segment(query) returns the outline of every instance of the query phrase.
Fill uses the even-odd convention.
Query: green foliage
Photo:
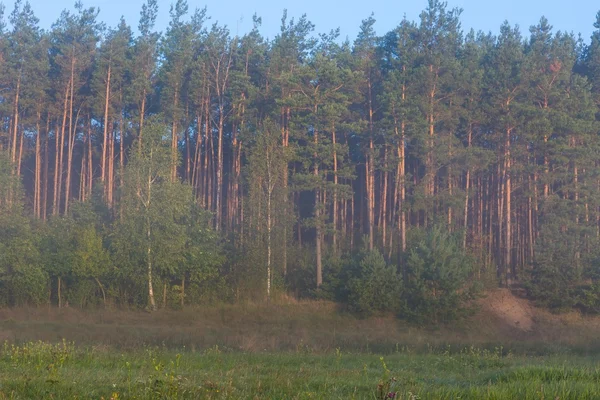
[[[188,228],[185,252],[184,273],[189,274],[191,282],[199,284],[217,276],[220,268],[225,260],[220,236],[211,226],[212,215],[200,207],[194,203],[188,221]]]
[[[123,217],[117,223],[114,237],[112,243],[114,262],[123,279],[124,291],[139,291],[145,285],[148,289],[148,296],[138,296],[134,299],[124,299],[125,302],[133,301],[140,305],[139,301],[147,302],[152,308],[155,301],[150,295],[152,287],[152,279],[161,279],[165,285],[175,280],[183,281],[187,280],[197,285],[217,275],[218,269],[223,262],[218,235],[209,227],[210,215],[195,205],[190,186],[177,180],[173,181],[170,176],[172,161],[169,145],[165,139],[168,135],[167,127],[157,119],[150,119],[147,124],[144,133],[143,145],[138,150],[133,151],[124,175],[125,187],[123,193],[121,209]],[[185,297],[182,284],[182,296]]]
[[[413,230],[409,242],[409,251],[403,258],[401,272],[394,263],[387,262],[379,250],[364,251],[339,257],[330,255],[325,258],[324,284],[315,294],[320,298],[346,303],[350,311],[362,316],[392,312],[411,321],[422,323],[431,323],[446,322],[466,316],[471,310],[470,302],[478,293],[478,285],[473,281],[474,259],[462,248],[459,235],[448,234],[446,226],[439,225],[426,230]]]
[[[362,315],[370,315],[375,313],[392,312],[397,312],[402,292],[402,281],[401,276],[397,273],[396,266],[387,264],[383,256],[377,249],[365,253],[358,265],[357,275],[352,278],[348,281],[348,303],[350,310],[354,311]]]
[[[30,226],[30,221],[23,215],[23,204],[21,198],[21,186],[19,181],[15,179],[8,157],[4,151],[0,151],[0,301],[6,305],[25,304],[37,305],[42,303],[45,297],[47,280],[46,275],[41,265],[37,239]]]
[[[182,276],[186,282],[182,283],[188,288],[180,287],[180,300],[183,295],[183,300],[180,304],[186,303],[197,304],[212,299],[222,299],[226,298],[221,275],[221,269],[226,260],[221,237],[211,226],[212,214],[203,209],[195,203],[191,205],[190,215],[184,220],[187,225],[185,236],[184,257],[178,269],[178,276]],[[176,276],[170,276],[172,280]]]
[[[599,308],[597,257],[600,211],[600,137],[600,12],[589,45],[568,33],[556,32],[544,17],[525,34],[504,22],[496,35],[461,31],[461,10],[438,0],[430,0],[416,22],[404,18],[397,27],[379,37],[373,15],[362,22],[355,42],[339,40],[339,30],[313,36],[314,26],[305,15],[294,21],[284,11],[279,34],[270,41],[260,35],[261,17],[253,16],[253,30],[239,36],[218,23],[209,26],[206,8],[191,13],[189,0],[174,0],[164,35],[154,30],[159,13],[158,0],[144,0],[136,38],[124,18],[111,28],[98,21],[99,10],[76,1],[74,9],[64,11],[49,31],[42,30],[29,2],[17,0],[6,22],[0,4],[0,150],[0,303],[7,304],[35,303],[101,305],[178,307],[211,299],[262,299],[286,289],[300,298],[313,296],[345,303],[360,315],[391,311],[415,321],[441,321],[461,316],[471,293],[472,255],[477,255],[479,281],[524,283],[530,296],[540,304],[559,310],[577,307],[592,313]],[[357,251],[354,238],[369,232],[369,251]],[[445,228],[419,229],[442,218],[454,236]],[[405,244],[412,230],[418,237]],[[40,221],[29,220],[25,210]]]
[[[594,253],[585,252],[586,241],[585,237],[586,231],[585,227],[575,224],[577,208],[571,201],[552,197],[544,203],[541,232],[536,244],[535,260],[529,273],[526,285],[529,295],[541,305],[557,310],[564,310],[572,307],[583,301],[584,308],[595,309],[595,293],[594,284],[596,280]]]
[[[409,250],[405,266],[407,279],[405,283],[402,299],[403,303],[403,313],[410,320],[429,323],[446,322],[464,316],[469,309],[468,302],[473,296],[475,288],[472,282],[472,275],[474,268],[474,260],[462,249],[459,237],[448,233],[447,227],[440,225],[436,225],[421,234],[419,238],[409,243]]]
[[[289,262],[286,278],[287,289],[298,298],[303,299],[314,296],[315,268],[314,267],[315,263],[314,252],[311,248],[294,246],[287,249]],[[324,279],[322,289],[320,294],[323,298],[332,300],[335,299],[335,289],[329,290],[329,286],[337,287],[338,286],[329,284],[330,276],[335,276],[334,269],[328,257],[324,258]]]
[[[51,291],[58,297],[63,295],[62,290],[59,295],[56,280],[61,279],[61,286],[67,286],[66,300],[70,303],[82,306],[93,304],[106,303],[105,282],[114,276],[113,266],[108,249],[104,241],[103,227],[100,216],[92,203],[75,203],[70,214],[63,217],[53,217],[42,231],[39,246],[44,269],[50,276],[56,290]]]
[[[41,265],[40,258],[35,239],[29,227],[27,219],[19,216],[0,217],[0,282],[2,293],[2,303],[10,305],[21,305],[25,304],[36,305],[42,304],[46,299],[47,276]]]
[[[282,267],[284,254],[288,247],[289,237],[293,229],[293,220],[289,211],[289,195],[287,181],[289,156],[281,142],[280,127],[271,121],[266,119],[258,131],[248,138],[248,162],[244,172],[248,195],[245,209],[247,233],[242,251],[246,257],[241,270],[245,288],[255,292],[255,296],[265,298],[269,296],[275,283],[281,283],[284,272]],[[267,290],[267,282],[269,282],[269,294]]]

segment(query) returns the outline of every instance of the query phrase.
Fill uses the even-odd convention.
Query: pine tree
[[[98,108],[98,115],[102,115],[103,136],[101,141],[102,145],[101,168],[101,181],[104,185],[106,201],[110,208],[113,204],[115,184],[115,170],[114,165],[115,153],[116,131],[119,131],[119,142],[121,146],[120,157],[121,161],[120,166],[122,171],[124,151],[123,144],[125,134],[123,121],[125,111],[124,90],[128,86],[127,77],[130,66],[128,56],[132,43],[132,31],[122,18],[117,29],[109,29],[99,49],[94,67],[93,86],[95,90],[94,98],[98,100],[96,107]]]
[[[216,178],[214,196],[215,226],[217,230],[221,230],[223,221],[224,189],[223,185],[224,173],[224,149],[226,145],[225,126],[228,116],[231,111],[229,107],[231,100],[230,88],[231,70],[238,40],[229,38],[229,31],[224,27],[220,27],[214,24],[206,39],[207,58],[209,82],[211,93],[211,102],[214,107],[215,111],[211,117],[216,128],[216,160],[214,161]]]
[[[364,139],[365,171],[365,177],[367,221],[367,229],[369,240],[369,250],[373,250],[374,246],[375,214],[375,165],[377,157],[375,145],[375,128],[376,118],[375,114],[377,107],[376,101],[379,82],[379,71],[376,64],[376,46],[377,38],[373,27],[376,21],[372,15],[370,17],[362,21],[359,34],[355,41],[353,49],[356,59],[355,71],[359,74],[358,79],[358,84],[361,98],[358,103],[359,113],[361,120]]]
[[[54,92],[54,100],[62,104],[62,113],[59,117],[60,131],[55,131],[55,150],[57,154],[55,161],[54,194],[52,212],[54,216],[61,212],[63,180],[63,168],[66,168],[64,201],[64,213],[68,212],[69,202],[71,195],[71,179],[73,167],[73,157],[77,134],[77,127],[84,102],[81,91],[88,82],[91,74],[92,61],[103,25],[97,22],[98,10],[94,8],[85,9],[79,0],[75,5],[76,14],[64,10],[60,18],[53,26],[51,37],[51,56],[52,68],[51,75],[55,83]],[[66,167],[64,165],[66,151]]]
[[[338,184],[329,182],[330,166],[336,165],[337,153],[331,151],[332,143],[335,136],[335,128],[338,123],[345,104],[349,103],[344,95],[342,90],[351,73],[348,68],[343,69],[331,60],[328,53],[337,51],[336,46],[332,45],[338,32],[333,32],[331,36],[321,37],[322,41],[316,49],[315,53],[307,63],[300,68],[296,75],[296,82],[294,99],[296,107],[303,111],[304,125],[307,130],[305,139],[307,144],[304,150],[304,159],[307,167],[302,173],[295,176],[296,181],[300,190],[314,192],[313,214],[309,224],[315,228],[316,265],[316,283],[319,288],[322,283],[322,258],[326,226],[328,205],[332,198],[327,194],[339,192]]]
[[[266,58],[266,84],[264,90],[264,113],[271,116],[272,120],[278,120],[281,129],[282,145],[286,150],[291,161],[295,158],[295,147],[294,136],[295,121],[300,110],[294,107],[293,90],[295,75],[308,56],[309,51],[314,47],[315,41],[310,36],[314,29],[314,25],[303,14],[297,22],[293,18],[288,21],[287,10],[284,10],[281,22],[280,32],[273,41]],[[300,216],[301,211],[298,207],[297,230],[297,241],[301,244],[302,228]],[[283,242],[283,267],[285,275],[287,269],[287,241]],[[288,190],[291,170],[288,166],[288,172],[284,177],[283,187]],[[292,212],[292,203],[289,197],[285,199],[284,206],[288,213]],[[290,233],[284,226],[284,234],[287,238]],[[294,196],[300,196],[297,192]]]
[[[422,184],[425,206],[423,223],[426,225],[435,219],[437,208],[434,196],[446,192],[442,187],[436,187],[436,181],[443,182],[437,173],[445,163],[445,159],[452,157],[451,143],[456,121],[452,119],[455,114],[452,109],[456,102],[454,98],[457,90],[454,86],[457,67],[456,59],[462,40],[459,18],[462,10],[457,8],[448,10],[447,3],[436,0],[430,0],[426,9],[420,14],[419,35],[419,61],[418,73],[421,83],[419,94],[421,113],[427,125],[426,134],[420,139],[424,147],[425,157],[424,163],[425,169]],[[451,171],[447,169],[446,185],[448,193],[451,193]]]
[[[468,238],[472,238],[470,244],[481,249],[483,244],[483,225],[482,216],[475,211],[475,199],[482,187],[474,187],[475,177],[483,174],[493,158],[493,154],[478,142],[478,138],[482,136],[482,132],[487,123],[486,115],[481,106],[484,102],[484,60],[493,45],[491,36],[471,31],[467,36],[460,57],[460,71],[459,75],[461,103],[461,119],[459,131],[462,142],[465,147],[464,158],[464,197],[463,220],[463,249],[467,250]],[[469,220],[469,214],[473,216]]]
[[[380,102],[385,105],[384,119],[387,129],[390,133],[385,140],[395,147],[396,170],[395,175],[395,187],[392,205],[392,221],[395,221],[399,235],[398,246],[401,253],[407,251],[407,215],[410,211],[408,205],[407,191],[408,187],[407,172],[408,145],[421,127],[421,123],[416,117],[419,112],[417,101],[416,59],[417,55],[416,51],[417,29],[416,25],[404,19],[396,29],[384,37],[382,45],[383,57],[384,88]],[[393,235],[390,235],[389,256],[391,256]]]
[[[489,102],[488,125],[492,130],[492,136],[487,140],[493,140],[497,159],[496,169],[498,174],[495,181],[497,185],[495,189],[497,205],[495,212],[497,227],[495,234],[496,240],[496,254],[498,261],[498,276],[503,283],[509,279],[510,268],[512,264],[512,231],[513,213],[512,209],[512,164],[514,156],[514,143],[518,130],[522,125],[519,101],[526,87],[524,81],[522,69],[524,60],[523,47],[520,33],[517,27],[513,28],[506,23],[501,26],[500,35],[489,60],[490,66],[487,70],[486,82],[487,86],[486,94]]]
[[[135,40],[132,58],[132,68],[130,74],[131,84],[128,91],[127,98],[132,99],[138,119],[137,143],[140,147],[143,142],[141,139],[143,135],[143,129],[145,116],[148,108],[148,98],[154,90],[158,47],[158,42],[161,35],[153,31],[158,13],[158,9],[157,0],[148,0],[142,7],[138,29],[140,34]]]
[[[39,20],[35,16],[28,1],[23,7],[20,0],[15,2],[15,7],[9,18],[13,29],[8,38],[7,58],[9,75],[7,77],[11,84],[12,110],[11,132],[9,140],[11,155],[11,160],[15,166],[16,175],[21,176],[21,166],[25,139],[23,125],[19,118],[25,117],[26,108],[31,107],[31,102],[36,100],[22,94],[30,95],[35,90],[36,80],[40,73],[44,73],[43,66],[44,58],[38,61],[37,56],[41,55],[36,50],[41,38],[41,34],[38,24]]]
[[[163,101],[162,109],[171,121],[171,144],[173,161],[171,173],[172,181],[177,178],[177,164],[179,137],[181,132],[186,131],[190,122],[190,118],[186,111],[188,104],[188,83],[192,72],[191,68],[194,55],[194,41],[202,28],[205,17],[206,9],[196,11],[191,21],[183,21],[188,11],[188,5],[186,0],[178,0],[171,8],[170,12],[171,20],[167,31],[164,36],[160,45],[162,62],[159,73],[161,90],[160,95]]]

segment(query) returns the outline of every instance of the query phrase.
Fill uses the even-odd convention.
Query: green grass
[[[64,342],[53,346],[39,341],[16,346],[5,343],[0,356],[0,398],[28,399],[284,399],[379,399],[393,392],[398,399],[600,399],[600,369],[595,358],[576,356],[561,356],[537,357],[515,356],[503,349],[491,351],[466,348],[459,352],[446,351],[415,354],[400,348],[382,356],[374,354],[354,354],[337,351],[324,354],[311,353],[302,347],[295,352],[275,353],[245,353],[224,350],[217,347],[195,353],[187,349],[176,351],[157,347],[124,352],[103,348],[83,348]]]
[[[536,311],[534,330],[524,332],[509,326],[492,315],[483,313],[453,325],[433,327],[416,327],[390,316],[359,320],[326,302],[264,305],[256,304],[220,305],[149,313],[121,310],[88,310],[44,308],[0,309],[0,399],[352,399],[381,399],[392,393],[399,399],[600,399],[600,319],[553,315]]]

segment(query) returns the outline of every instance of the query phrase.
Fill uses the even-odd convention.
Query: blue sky
[[[252,16],[255,12],[262,17],[263,23],[261,31],[266,37],[272,37],[278,32],[283,9],[287,7],[289,16],[297,18],[306,12],[309,20],[316,25],[316,32],[327,32],[339,26],[342,38],[349,37],[351,41],[355,38],[360,22],[374,11],[377,22],[376,26],[377,34],[383,34],[396,26],[405,15],[412,20],[417,20],[419,14],[426,6],[427,0],[366,1],[348,0],[302,0],[263,1],[259,0],[188,0],[191,9],[206,5],[212,20],[228,26],[233,34],[248,32],[252,26]],[[577,0],[573,1],[555,0],[448,0],[449,6],[464,8],[461,20],[464,31],[471,29],[498,32],[499,25],[505,20],[519,25],[523,34],[527,34],[530,26],[536,24],[542,15],[546,16],[556,30],[581,33],[587,43],[592,32],[596,14],[600,9],[600,3],[596,0]],[[84,6],[93,6],[101,8],[100,19],[111,26],[116,25],[121,15],[125,16],[128,23],[133,27],[137,27],[140,9],[145,0],[83,0]],[[48,28],[59,17],[61,10],[72,8],[76,0],[29,0],[43,28]],[[175,0],[159,0],[160,13],[158,28],[164,31],[169,21],[169,6]],[[14,0],[3,0],[8,14],[13,8]]]

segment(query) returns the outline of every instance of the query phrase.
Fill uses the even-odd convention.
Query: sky
[[[187,0],[191,10],[207,6],[207,13],[211,18],[211,24],[216,21],[229,27],[231,33],[242,35],[252,29],[252,17],[255,13],[262,18],[261,34],[272,39],[279,31],[283,10],[288,9],[288,16],[298,18],[304,13],[315,26],[315,33],[326,33],[339,27],[342,39],[354,40],[361,22],[373,12],[377,22],[374,29],[381,35],[396,27],[405,15],[410,20],[418,20],[419,13],[427,6],[427,0],[369,0],[365,1],[349,0],[285,0],[275,1],[253,0]],[[541,16],[545,16],[556,31],[561,30],[581,35],[587,43],[592,32],[596,14],[600,9],[600,3],[596,0],[447,0],[449,7],[462,7],[461,24],[465,32],[471,29],[497,33],[502,22],[506,20],[513,25],[518,24],[524,36],[528,34],[530,26],[536,24]],[[136,30],[142,5],[146,0],[83,0],[84,7],[100,7],[100,20],[111,26],[116,26],[121,16]],[[58,18],[63,9],[72,9],[76,0],[29,0],[42,28],[49,29]],[[158,0],[159,6],[158,30],[164,31],[168,25],[170,4],[176,0]],[[14,0],[0,0],[5,3],[7,15],[14,8]]]

